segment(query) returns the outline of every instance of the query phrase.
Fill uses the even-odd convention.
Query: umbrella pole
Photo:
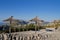
[[[35,35],[36,33],[36,23],[35,25]]]
[[[9,40],[11,39],[11,32],[12,20],[13,16],[11,16],[10,21],[9,33]]]

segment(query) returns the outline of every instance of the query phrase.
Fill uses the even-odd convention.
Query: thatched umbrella
[[[42,20],[40,20],[36,15],[36,17],[30,20],[30,21],[34,21],[37,25],[41,23],[41,22],[45,22]]]
[[[11,17],[5,20],[2,21],[9,21],[10,25],[9,30],[9,35],[10,39],[9,40],[11,39],[11,29],[13,17],[12,15]]]
[[[36,25],[36,26],[40,26],[40,23],[45,21],[41,20],[36,16],[36,17],[30,20],[30,21],[34,21]],[[35,30],[36,32],[36,28],[35,26]]]
[[[17,19],[12,18],[14,17],[12,16],[10,17],[7,19],[3,20],[3,21],[8,23],[9,24],[13,24],[11,23],[16,24],[21,21]]]
[[[18,23],[19,22],[21,21],[17,19],[12,18],[14,17],[12,16],[7,19],[3,20],[5,22],[10,26],[9,31],[10,33],[11,31],[11,26],[16,26]],[[14,27],[14,29],[15,29],[15,28]]]

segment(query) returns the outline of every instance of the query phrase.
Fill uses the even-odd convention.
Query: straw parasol
[[[36,17],[30,20],[30,21],[34,21],[37,25],[41,25],[39,24],[45,21],[39,19],[37,15]]]
[[[34,21],[36,26],[35,28],[35,32],[36,30],[37,25],[39,27],[42,22],[44,22],[44,21],[39,19],[37,15],[36,17],[30,20],[30,21]],[[39,28],[38,29],[39,31]]]
[[[9,26],[10,24],[9,31],[9,36],[10,34],[9,38],[11,38],[11,29],[13,18],[13,16],[12,16],[7,19],[3,20],[4,22],[9,21]]]
[[[10,24],[14,24],[17,25],[19,21],[20,22],[21,21],[12,17],[14,16],[12,16],[4,20],[3,21],[10,25]]]

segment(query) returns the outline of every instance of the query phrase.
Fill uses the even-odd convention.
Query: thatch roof
[[[2,21],[12,21],[19,22],[21,20],[16,19],[15,20],[12,16]]]
[[[41,20],[36,16],[36,17],[30,20],[31,21],[33,21],[38,22],[36,21],[40,22],[44,22],[45,21]]]
[[[16,19],[11,16],[12,17],[10,17],[2,21],[5,22],[9,25],[11,24],[15,26],[16,24],[17,26],[19,21],[20,23],[20,20]]]
[[[40,19],[39,19],[37,16],[29,21],[33,22],[31,21],[35,22],[35,24],[39,25],[40,27],[41,23],[45,22],[44,21]]]

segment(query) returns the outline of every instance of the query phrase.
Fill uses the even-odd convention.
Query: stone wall
[[[58,32],[39,32],[29,31],[31,32],[27,31],[29,32],[21,32],[11,33],[11,38],[10,38],[8,33],[4,34],[0,34],[0,40],[60,40],[60,33]]]

